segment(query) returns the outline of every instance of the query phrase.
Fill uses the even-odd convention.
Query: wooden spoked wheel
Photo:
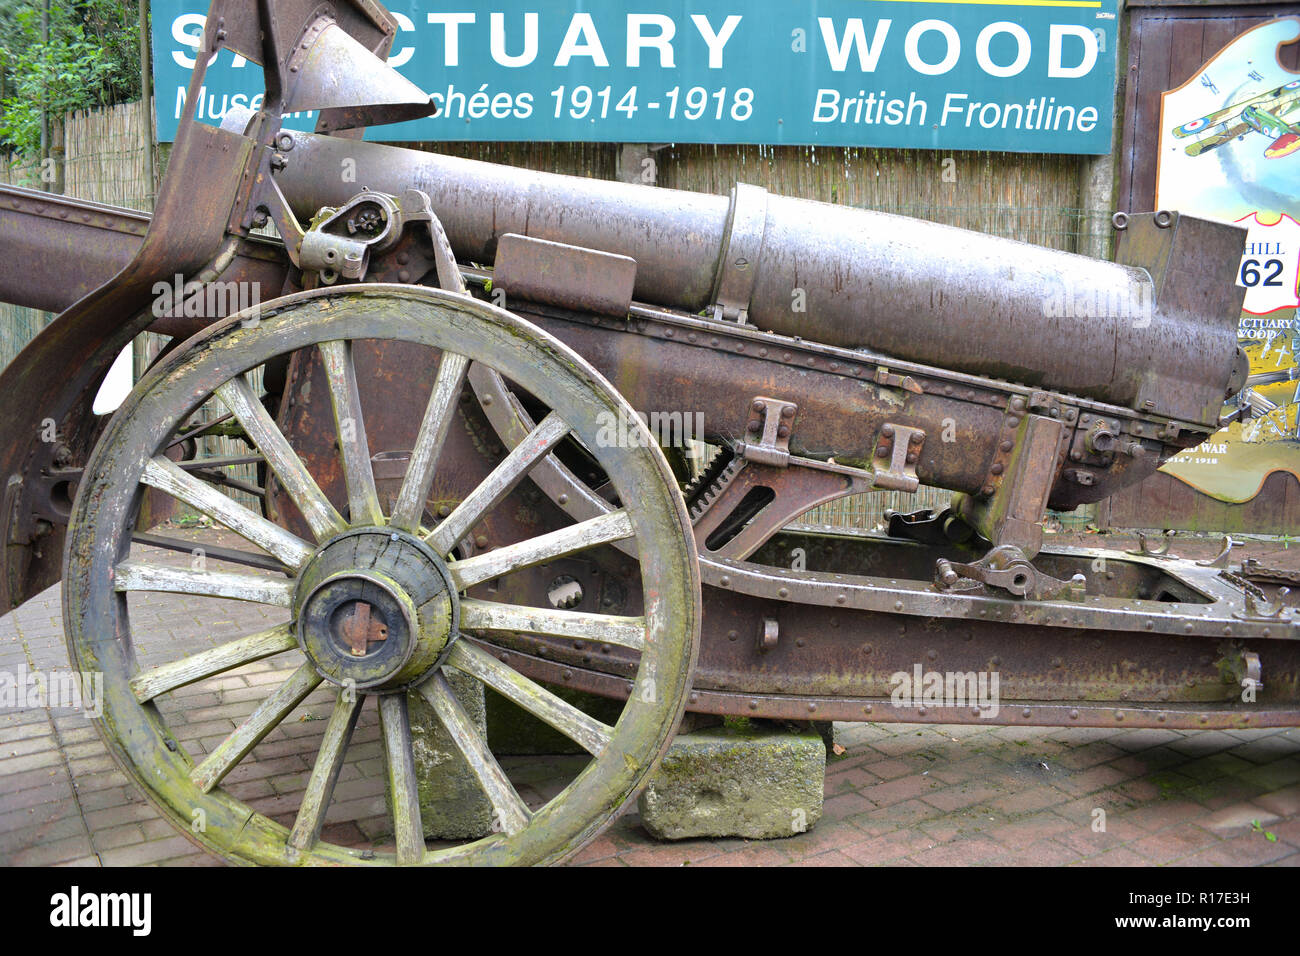
[[[608,448],[598,440],[602,419],[638,420],[619,394],[579,356],[532,324],[467,296],[416,287],[375,285],[297,294],[219,323],[150,372],[114,417],[88,463],[70,522],[63,589],[65,623],[74,667],[105,676],[100,731],[119,764],[176,827],[229,860],[258,864],[533,864],[560,860],[596,834],[636,792],[672,738],[690,683],[699,631],[699,581],[689,522],[669,467],[651,440]],[[472,362],[546,399],[551,411],[451,512],[430,528],[424,508],[454,409]],[[385,515],[375,485],[350,342],[389,339],[440,349],[437,375],[400,491]],[[596,517],[529,539],[458,559],[457,544],[481,516],[497,505],[569,435],[588,449],[608,475],[620,502]],[[448,685],[447,669],[472,676],[571,738],[593,756],[567,787],[541,807],[527,807]],[[511,668],[492,652],[492,635],[505,632],[581,638],[634,648],[641,656],[627,704],[614,724],[597,721]],[[512,605],[464,596],[475,584],[615,542],[639,560],[644,612],[630,617]],[[260,401],[247,374],[279,355],[318,348],[326,371],[348,501],[332,503]],[[197,471],[164,455],[198,409],[215,397],[238,423],[312,532],[302,538],[215,490]],[[472,842],[429,848],[423,838],[407,695],[418,695],[431,706],[493,807],[494,833]],[[147,668],[138,665],[127,597],[145,591],[269,605],[289,619],[278,626]],[[274,822],[224,790],[222,780],[313,691],[324,685],[336,698],[291,827]],[[324,842],[319,835],[358,715],[371,697],[377,702],[396,851],[378,853]],[[270,573],[199,569],[131,558],[131,540],[146,489],[167,493],[265,551]],[[160,706],[167,694],[254,661],[282,654],[302,659],[237,728],[200,755],[185,752]]]

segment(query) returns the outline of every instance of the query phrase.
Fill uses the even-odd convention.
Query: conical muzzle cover
[[[312,110],[332,112],[328,126],[341,129],[406,121],[434,114],[437,108],[428,95],[342,29],[331,19],[323,19],[308,27],[289,61],[289,75],[297,78],[285,98],[283,113]]]

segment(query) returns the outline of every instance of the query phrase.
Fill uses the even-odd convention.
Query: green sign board
[[[394,141],[418,140],[676,142],[803,144],[1066,153],[1109,153],[1115,80],[1116,0],[939,0],[474,0],[393,0],[389,8],[400,24],[389,63],[432,96],[440,109],[435,117],[369,130],[367,139]],[[159,137],[174,138],[204,18],[200,0],[154,0],[153,43]],[[260,68],[223,50],[209,68],[197,116],[215,123],[230,105],[258,106]],[[288,125],[308,129],[315,121],[304,114]]]

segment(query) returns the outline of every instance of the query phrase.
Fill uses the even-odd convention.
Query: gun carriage
[[[377,4],[214,0],[169,166],[152,216],[16,188],[0,188],[1,299],[61,313],[0,376],[5,601],[11,607],[60,578],[73,666],[107,675],[101,732],[121,767],[182,831],[204,810],[203,845],[235,861],[259,863],[531,863],[558,860],[595,834],[642,785],[686,711],[804,720],[1242,728],[1300,724],[1300,657],[1291,613],[1228,565],[1228,550],[1212,561],[1043,546],[1043,513],[1101,500],[1212,433],[1248,371],[1234,335],[1241,302],[1232,271],[1245,231],[1172,213],[1117,216],[1118,261],[1105,262],[880,213],[783,198],[744,184],[719,197],[539,173],[362,142],[363,127],[429,115],[435,104],[384,64],[394,24]],[[593,756],[571,785],[543,807],[526,807],[448,686],[447,669],[471,675],[566,734]],[[499,833],[457,846],[426,848],[415,788],[408,695],[423,697],[448,729],[495,808]],[[221,779],[322,682],[339,690],[294,826],[277,825],[222,790]],[[285,624],[154,668],[137,664],[127,597],[147,591],[257,602],[284,610]],[[377,856],[322,842],[319,832],[362,705],[377,700],[392,794],[396,852]],[[304,658],[243,725],[205,756],[179,748],[156,701],[177,688],[278,653]],[[224,570],[174,568],[131,557],[132,540],[190,549],[144,533],[159,494],[184,503],[244,537],[256,550],[209,552]],[[884,535],[799,525],[801,514],[845,495],[924,485],[955,491],[951,508],[890,515]],[[264,66],[267,91],[260,112],[230,111],[219,128],[193,121],[208,58],[224,47]],[[891,700],[891,674],[926,669],[1000,674],[1000,708]],[[113,417],[95,417],[90,404],[115,355],[145,329],[173,338]],[[220,493],[228,461],[196,457],[193,440],[220,426],[238,431],[259,468],[258,512]],[[694,477],[637,410],[700,417],[716,456]],[[265,292],[254,308],[158,309],[158,291],[183,277],[177,301],[249,284]],[[544,682],[627,701],[616,723],[599,722],[546,690]],[[320,110],[315,133],[283,130],[283,114]],[[1068,306],[1079,293],[1111,306],[1081,318]]]

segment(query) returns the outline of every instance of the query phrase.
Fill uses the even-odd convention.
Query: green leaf
[[[128,101],[139,96],[138,3],[127,0],[80,0],[76,3],[50,3],[48,40],[42,36],[41,16],[42,0],[0,0],[0,66],[6,98],[0,105],[0,144],[33,158],[39,153],[42,113],[61,119],[66,112]]]

